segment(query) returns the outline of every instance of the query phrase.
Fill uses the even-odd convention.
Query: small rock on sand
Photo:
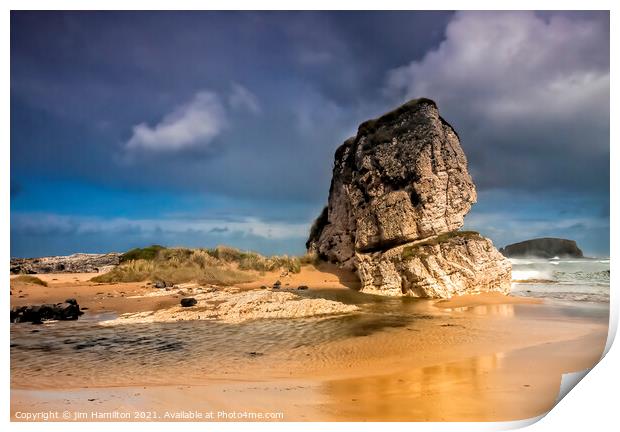
[[[185,298],[181,299],[180,304],[184,307],[191,307],[196,305],[197,304],[197,300],[195,298],[191,298],[191,297],[189,298]]]

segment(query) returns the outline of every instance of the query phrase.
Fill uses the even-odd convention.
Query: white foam
[[[540,260],[538,261],[530,259],[518,258],[509,258],[509,261],[514,265],[524,265],[540,263],[541,262]]]
[[[512,275],[512,280],[554,280],[550,271],[542,270],[514,270],[513,268]]]

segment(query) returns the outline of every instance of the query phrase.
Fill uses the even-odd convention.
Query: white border
[[[157,0],[146,2],[131,0],[86,1],[68,0],[45,1],[41,0],[4,1],[5,11],[0,28],[2,35],[1,54],[5,62],[2,69],[2,105],[1,128],[4,138],[1,145],[1,186],[0,237],[1,243],[0,262],[8,263],[10,259],[9,205],[10,197],[10,128],[10,10],[42,9],[79,10],[118,9],[198,10],[202,9],[223,10],[236,9],[255,10],[282,9],[287,10],[320,9],[329,10],[365,9],[402,10],[408,9],[429,10],[498,9],[506,10],[527,9],[542,10],[611,10],[611,46],[617,49],[618,25],[616,2],[596,0],[583,1],[567,0],[561,2],[545,0],[530,0],[494,2],[481,0],[420,2],[385,0],[379,3],[367,0],[345,1],[322,0],[289,2],[268,0],[256,1],[231,0],[224,2],[207,2],[195,0],[176,0],[172,2]],[[617,267],[612,259],[611,297],[609,339],[606,349],[608,353],[598,366],[579,383],[577,391],[571,391],[545,418],[529,427],[535,431],[606,430],[615,429],[618,424],[617,403],[618,367],[620,360],[617,347],[610,348],[617,329],[618,317],[618,303],[615,286]],[[290,430],[314,431],[320,429],[353,427],[359,431],[373,431],[378,428],[394,430],[418,430],[465,431],[502,430],[522,427],[535,422],[539,418],[522,421],[499,423],[320,423],[214,423],[203,424],[187,423],[182,425],[163,423],[149,424],[148,429],[156,431],[168,431],[171,427],[192,430],[235,430],[246,428],[257,431]],[[77,423],[44,423],[29,424],[8,422],[10,406],[9,330],[8,324],[2,334],[2,363],[4,367],[2,377],[2,403],[1,422],[7,422],[8,430],[42,430],[63,431],[82,430],[85,425]],[[618,233],[616,226],[611,224],[611,256],[618,257]],[[611,79],[611,119],[617,111],[617,88]],[[619,220],[618,200],[611,195],[611,221]],[[115,425],[103,423],[90,423],[87,429],[95,431],[107,431]],[[5,278],[2,306],[6,312],[9,308],[8,283]],[[611,167],[619,167],[618,150],[611,145]],[[611,76],[617,69],[618,55],[611,48]],[[618,173],[611,168],[611,185],[618,185]],[[611,142],[617,142],[617,132],[612,123]],[[132,427],[124,423],[123,428]]]

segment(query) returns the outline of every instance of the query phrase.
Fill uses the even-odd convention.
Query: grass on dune
[[[35,284],[43,286],[48,286],[47,282],[44,281],[37,277],[29,275],[20,275],[14,278],[13,279],[13,280],[25,283]]]
[[[120,262],[126,262],[134,260],[153,260],[161,250],[165,249],[165,247],[158,245],[153,245],[143,248],[138,248],[132,249],[120,256]]]
[[[283,256],[266,257],[254,252],[246,251],[224,246],[208,249],[166,248],[155,245],[145,248],[134,249],[123,255],[126,259],[121,259],[121,263],[110,272],[94,277],[91,281],[103,283],[151,281],[160,280],[174,284],[195,281],[206,284],[229,285],[253,281],[256,277],[255,271],[262,272],[285,270],[297,274],[301,269],[302,264],[315,264],[314,258],[306,256],[300,258]]]

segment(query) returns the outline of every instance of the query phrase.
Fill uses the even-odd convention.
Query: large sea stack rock
[[[440,117],[436,104],[428,99],[416,99],[379,118],[361,124],[355,137],[347,140],[336,152],[328,204],[311,229],[307,247],[324,259],[358,272],[362,283],[362,291],[390,295],[407,295],[419,297],[449,297],[453,295],[484,291],[509,292],[511,264],[495,249],[490,241],[476,234],[459,232],[465,216],[476,201],[475,187],[467,169],[467,162],[455,130]]]
[[[545,258],[562,257],[583,258],[583,253],[574,240],[555,238],[537,238],[508,245],[504,248],[500,249],[501,253],[508,257],[536,257]]]

